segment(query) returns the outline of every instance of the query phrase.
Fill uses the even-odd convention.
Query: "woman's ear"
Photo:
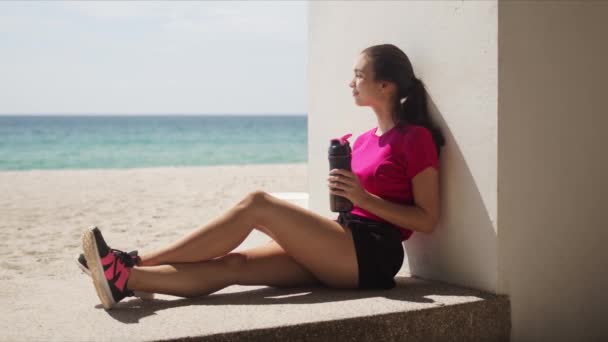
[[[388,82],[384,82],[384,81],[380,83],[380,92],[382,92],[382,93],[386,91],[389,91],[390,85]]]
[[[380,91],[383,92],[388,92],[389,94],[392,92],[396,92],[396,86],[394,83],[390,82],[383,81],[382,83],[381,81],[381,87]]]

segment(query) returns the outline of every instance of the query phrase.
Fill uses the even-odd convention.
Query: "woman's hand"
[[[350,200],[354,205],[358,206],[368,198],[369,194],[362,186],[357,176],[353,172],[343,169],[334,169],[330,171],[330,177],[326,179],[329,181],[328,186],[331,194],[342,196]]]

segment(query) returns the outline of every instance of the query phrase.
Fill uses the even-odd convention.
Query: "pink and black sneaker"
[[[97,227],[93,226],[83,233],[82,244],[87,265],[91,273],[96,291],[105,309],[111,309],[117,303],[125,297],[134,296],[134,292],[126,288],[132,267],[136,265],[134,257],[126,252],[110,248],[106,243],[100,231]]]
[[[86,274],[91,277],[91,272],[88,267],[84,254],[82,252],[76,256],[76,263],[79,268]],[[138,297],[145,301],[149,301],[154,299],[155,293],[133,290],[135,297]],[[140,260],[138,256],[138,251],[135,250],[128,253],[133,259],[136,265],[140,265]]]

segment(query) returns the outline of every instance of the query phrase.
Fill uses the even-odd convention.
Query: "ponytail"
[[[402,121],[405,123],[409,123],[418,125],[427,123],[428,119],[428,112],[426,100],[426,93],[423,83],[417,78],[413,76],[409,88],[404,90],[404,93],[399,100],[399,104],[396,111],[397,115],[397,122]]]
[[[434,124],[431,119],[427,103],[427,93],[423,82],[413,75],[409,87],[403,91],[401,98],[397,100],[395,112],[397,116],[395,121],[399,127],[405,127],[409,124],[420,125],[426,127],[431,133],[436,146],[437,155],[439,156],[441,147],[445,144],[444,138],[439,129]]]

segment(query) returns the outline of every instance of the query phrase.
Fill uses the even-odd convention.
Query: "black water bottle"
[[[342,137],[330,140],[330,144],[328,152],[329,166],[330,171],[333,169],[343,169],[351,171],[351,148],[347,139],[353,134],[347,134]],[[330,193],[330,210],[333,212],[350,212],[353,208],[353,203],[345,197]]]

